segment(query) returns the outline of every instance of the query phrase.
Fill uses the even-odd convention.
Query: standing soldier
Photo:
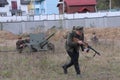
[[[97,43],[99,41],[97,36],[95,32],[93,32],[92,35],[91,40],[93,43]]]
[[[62,67],[64,71],[65,74],[67,74],[67,69],[73,65],[74,65],[75,70],[77,75],[80,75],[81,77],[81,73],[78,60],[79,58],[79,49],[81,45],[84,45],[83,40],[84,40],[83,37],[84,39],[83,34],[83,27],[78,26],[68,34],[66,41],[66,47],[65,45],[67,53],[71,59],[69,63],[65,63]],[[74,41],[74,38],[80,39],[78,41]]]

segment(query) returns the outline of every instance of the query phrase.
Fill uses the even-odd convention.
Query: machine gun
[[[90,48],[92,50],[96,53],[92,56],[95,57],[96,55],[96,54],[100,56],[101,54],[89,45],[87,44],[89,43],[83,42],[85,44],[82,44],[88,48],[87,52],[88,52]],[[78,42],[80,40],[77,38],[73,38],[74,43],[75,42]]]

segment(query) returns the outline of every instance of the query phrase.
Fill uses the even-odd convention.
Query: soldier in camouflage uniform
[[[22,41],[22,37],[19,37],[17,42],[16,43],[16,48],[19,53],[22,53],[23,47],[24,49],[24,45],[25,43],[23,39]]]
[[[80,75],[81,73],[78,60],[79,58],[79,50],[81,46],[83,46],[84,43],[83,42],[84,39],[82,38],[84,38],[83,33],[83,27],[77,26],[79,27],[76,27],[73,31],[68,34],[66,41],[66,45],[65,45],[67,53],[70,57],[71,59],[69,63],[65,63],[62,67],[64,71],[65,74],[67,74],[67,69],[73,65],[74,65],[75,70],[77,75]],[[76,42],[72,39],[77,38],[80,40]]]

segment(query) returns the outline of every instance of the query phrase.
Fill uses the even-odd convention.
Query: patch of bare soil
[[[4,31],[0,31],[0,39],[4,39],[9,40],[17,39],[17,35],[13,34],[12,32]]]
[[[115,39],[119,40],[120,38],[120,28],[85,28],[84,30],[85,36],[86,38],[90,38],[91,37],[93,32],[95,32],[99,38],[104,39]],[[67,33],[71,31],[70,30],[62,29],[51,29],[53,30],[49,30],[48,29],[47,34],[52,34],[50,33],[56,32],[54,36],[53,38],[52,36],[52,40],[56,40],[55,41],[63,39],[63,37],[67,34],[69,34]],[[19,37],[11,32],[7,31],[0,31],[0,39],[9,40],[13,40],[18,38]]]
[[[118,28],[120,27],[116,28],[112,27],[114,28],[85,28],[84,32],[85,31],[86,38],[87,37],[91,36],[94,31],[98,36],[99,38],[104,39],[115,39],[120,40],[120,28]]]
[[[93,32],[95,32],[97,35],[99,39],[110,39],[114,40],[112,39],[116,40],[120,40],[120,28],[85,28],[84,31],[86,40],[89,40],[91,37]],[[5,31],[0,31],[0,43],[3,44],[13,45],[14,43],[14,46],[17,39],[19,37],[11,32]],[[57,32],[55,34],[50,40],[54,42],[55,41],[62,41],[63,43],[64,39],[64,37],[72,30],[60,29],[51,29],[46,32],[48,35],[49,35],[53,33],[53,32]]]
[[[120,28],[119,27],[117,28],[112,27],[114,28],[86,28],[84,29],[85,37],[85,38],[90,39],[90,37],[91,37],[93,32],[95,32],[98,37],[98,38],[103,39],[113,39],[120,40]],[[49,34],[53,32],[56,31],[56,33],[54,37],[51,39],[58,40],[64,39],[62,38],[70,32],[70,30],[60,29],[62,30],[57,29],[59,30],[55,30],[53,31],[52,29],[50,32],[50,30],[46,33],[50,33]]]

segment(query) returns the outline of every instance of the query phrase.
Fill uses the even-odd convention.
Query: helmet
[[[83,26],[78,26],[74,29],[77,30],[83,30]]]

